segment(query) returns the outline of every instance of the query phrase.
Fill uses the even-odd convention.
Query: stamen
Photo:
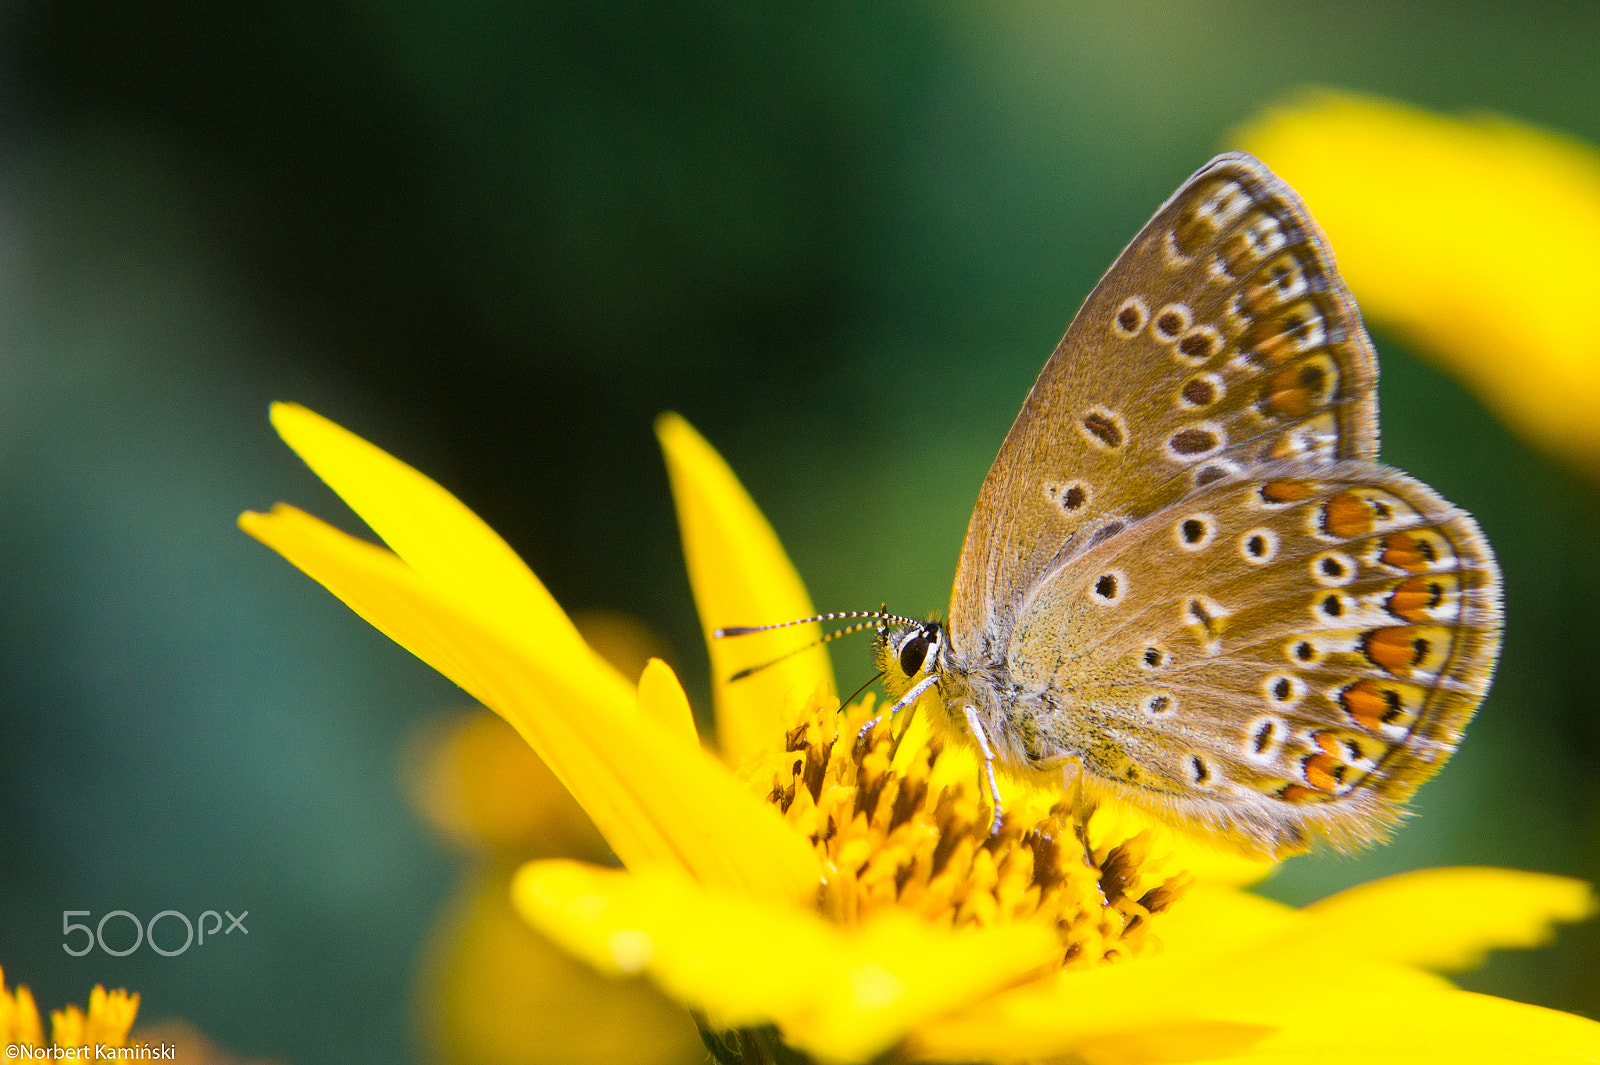
[[[1151,874],[1145,837],[1084,844],[1079,834],[1088,812],[1074,788],[1044,801],[1013,802],[997,831],[991,832],[989,799],[980,788],[978,769],[965,749],[947,749],[935,738],[897,754],[891,724],[871,695],[841,712],[822,707],[807,715],[787,736],[786,748],[749,767],[748,778],[817,849],[830,874],[819,899],[824,914],[848,924],[876,911],[896,907],[954,927],[1012,921],[1042,922],[1061,939],[1061,967],[1086,967],[1139,954],[1150,920],[1182,892],[1182,879]]]

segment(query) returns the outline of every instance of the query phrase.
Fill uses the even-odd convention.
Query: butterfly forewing
[[[1086,780],[1178,820],[1209,827],[1262,852],[1301,850],[1314,837],[1348,845],[1379,839],[1399,816],[1399,804],[1448,757],[1488,686],[1500,633],[1499,576],[1491,552],[1472,519],[1405,474],[1363,461],[1319,462],[1297,457],[1210,484],[1144,517],[1042,578],[1031,592],[1006,649],[1018,733],[1031,748],[1021,754],[1037,765],[1070,758],[1081,763]]]
[[[1044,572],[1117,528],[1211,482],[1265,462],[1297,456],[1326,460],[1376,457],[1375,361],[1357,312],[1315,224],[1296,194],[1251,156],[1224,154],[1190,177],[1130,244],[1091,294],[1041,373],[982,487],[958,567],[951,605],[952,643],[970,649],[1003,641],[1026,589]]]

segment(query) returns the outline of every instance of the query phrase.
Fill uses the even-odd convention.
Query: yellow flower
[[[776,637],[712,643],[719,738],[725,764],[701,747],[683,690],[665,664],[652,662],[635,685],[591,651],[539,582],[499,537],[436,483],[300,406],[274,406],[278,431],[393,550],[356,539],[288,505],[241,517],[242,526],[513,724],[585,808],[626,869],[559,860],[529,862],[514,877],[513,902],[528,922],[605,974],[645,974],[699,1017],[707,1044],[720,1062],[866,1062],[888,1053],[913,1062],[1379,1062],[1575,1061],[1600,1059],[1600,1025],[1582,1018],[1459,991],[1433,972],[1471,966],[1486,950],[1539,944],[1555,922],[1589,914],[1588,887],[1560,877],[1493,869],[1434,870],[1381,880],[1297,911],[1253,896],[1227,882],[1258,871],[1123,810],[1097,810],[1081,838],[1068,798],[1009,785],[1018,796],[998,837],[989,834],[971,752],[914,721],[897,748],[886,724],[869,727],[871,700],[840,710],[821,651],[804,652],[735,685],[721,680],[781,649]],[[718,455],[682,420],[666,415],[659,424],[704,627],[804,616],[812,606],[770,529]]]
[[[565,952],[523,922],[510,903],[510,882],[518,866],[531,857],[565,856],[604,860],[609,850],[584,813],[540,759],[503,720],[483,710],[431,724],[412,741],[406,774],[414,802],[433,828],[472,857],[467,874],[442,913],[422,957],[417,1005],[428,1059],[452,1065],[698,1065],[706,1056],[690,1016],[643,978],[611,980]],[[648,656],[638,627],[619,617],[590,614],[576,619],[587,641],[614,663],[632,659],[636,673]]]
[[[1319,91],[1265,113],[1235,134],[1236,143],[1257,155],[1300,192],[1338,252],[1339,266],[1367,317],[1410,337],[1471,387],[1485,404],[1536,444],[1596,474],[1600,464],[1600,329],[1600,151],[1580,141],[1492,116],[1450,118],[1374,98]]]
[[[70,1004],[63,1010],[51,1010],[51,1042],[44,1043],[41,1019],[30,989],[19,985],[13,993],[5,988],[3,970],[0,970],[0,1047],[123,1047],[138,1010],[139,996],[120,989],[108,992],[98,984],[92,989],[86,1010]]]

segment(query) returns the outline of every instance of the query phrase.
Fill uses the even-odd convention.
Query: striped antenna
[[[739,626],[722,627],[713,631],[712,636],[717,639],[741,636],[812,623],[862,618],[917,625],[922,623],[913,619],[880,611],[855,611],[830,613],[768,625],[747,627]],[[853,632],[869,626],[852,626],[848,631]],[[840,630],[835,636],[845,634],[847,630]],[[827,636],[822,642],[832,638]]]
[[[881,611],[856,611],[831,613],[762,626],[743,627],[737,626],[718,628],[711,635],[717,639],[741,636],[819,622],[852,619],[864,619],[829,633],[767,662],[740,670],[729,677],[730,682],[744,679],[814,647],[831,642],[835,639],[874,627],[874,623],[884,621],[915,625],[921,622]]]

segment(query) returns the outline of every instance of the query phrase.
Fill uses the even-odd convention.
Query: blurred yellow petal
[[[267,515],[246,512],[240,526],[311,576],[381,631],[428,662],[511,723],[572,792],[623,861],[636,870],[664,866],[684,870],[708,885],[786,900],[814,897],[819,875],[814,852],[768,806],[750,796],[714,758],[638,713],[633,690],[591,656],[560,656],[537,644],[510,641],[501,629],[485,623],[390,552],[350,536],[294,508],[280,505]]]
[[[542,855],[584,856],[603,861],[610,849],[566,787],[509,723],[494,713],[475,708],[469,712],[427,722],[409,738],[402,771],[412,800],[424,818],[449,841],[465,848],[513,851],[527,857]]]
[[[1472,388],[1483,402],[1531,440],[1597,474],[1600,468],[1600,330],[1600,254],[1600,151],[1568,137],[1491,116],[1447,117],[1375,98],[1319,91],[1266,113],[1234,136],[1299,191],[1328,236],[1343,274],[1368,318],[1409,335]]]
[[[1314,925],[1316,940],[1344,952],[1451,971],[1476,967],[1489,949],[1533,949],[1553,939],[1555,923],[1583,920],[1595,914],[1595,898],[1588,884],[1564,877],[1500,868],[1440,868],[1401,874],[1351,888],[1300,911]]]
[[[1193,1020],[1154,1025],[1079,1045],[1073,1053],[1073,1065],[1177,1065],[1181,1063],[1244,1060],[1236,1056],[1256,1046],[1266,1034],[1272,1031],[1271,1027],[1222,1021]]]
[[[6,988],[4,980],[4,970],[0,967],[0,1046],[44,1046],[42,1019],[31,991],[26,985],[19,985],[14,991]]]
[[[619,611],[596,608],[576,610],[570,616],[584,642],[609,662],[624,678],[637,678],[651,657],[671,661],[670,649],[662,638],[638,618]]]
[[[421,473],[348,430],[298,404],[279,402],[270,405],[270,420],[288,445],[407,563],[461,600],[463,606],[484,622],[510,631],[525,630],[557,654],[592,656],[575,626],[528,567],[501,537],[453,495]]]
[[[123,1046],[137,1015],[140,997],[121,989],[109,992],[100,984],[91,990],[87,1011],[70,1004],[62,1010],[51,1010],[52,1043],[58,1046]]]
[[[512,907],[510,896],[511,869],[495,869],[470,881],[447,908],[446,915],[425,956],[421,1006],[427,1039],[437,1055],[429,1059],[452,1065],[701,1065],[707,1056],[690,1015],[641,978],[621,978],[599,973],[527,926]]]
[[[657,658],[651,658],[646,664],[639,681],[638,696],[640,710],[664,728],[691,743],[698,745],[698,736],[689,701],[675,673],[667,663]]]
[[[719,627],[759,625],[793,620],[814,614],[812,602],[771,527],[720,455],[679,415],[668,413],[657,419],[656,429],[666,460],[696,606],[708,644],[720,749],[730,765],[738,766],[762,751],[780,744],[791,723],[782,718],[798,697],[814,704],[834,695],[831,666],[825,649],[819,646],[796,654],[752,676],[730,684],[728,679],[737,671],[772,660],[818,636],[816,625],[801,626],[775,633],[716,640],[710,634]]]
[[[956,933],[901,913],[883,913],[853,930],[838,928],[810,910],[707,892],[680,877],[657,874],[636,875],[568,862],[531,862],[515,876],[512,898],[525,918],[550,937],[601,970],[618,973],[647,972],[671,996],[703,1013],[711,1025],[721,1028],[775,1024],[788,1044],[826,1062],[864,1061],[892,1046],[911,1026],[1012,981],[1047,962],[1059,947],[1045,928],[1005,925]]]

